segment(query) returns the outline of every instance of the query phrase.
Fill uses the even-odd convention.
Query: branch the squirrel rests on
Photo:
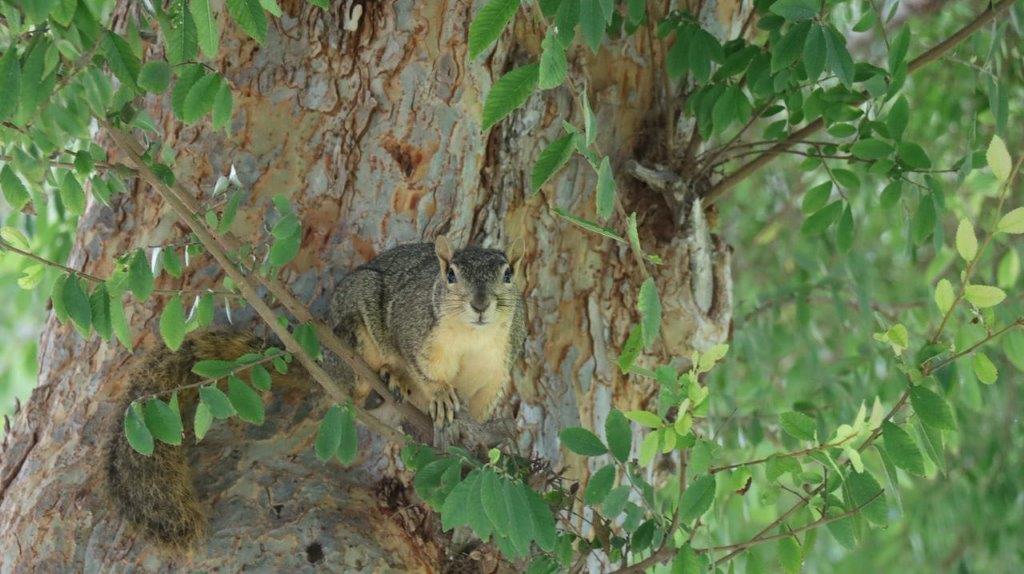
[[[514,279],[525,248],[518,239],[507,252],[473,246],[455,250],[443,235],[434,243],[399,244],[343,277],[332,297],[329,319],[335,333],[359,353],[372,368],[387,373],[391,390],[429,412],[437,429],[448,429],[461,408],[483,429],[487,429],[493,413],[510,389],[512,363],[520,353],[526,335],[522,298]],[[110,491],[124,517],[148,539],[168,548],[188,548],[204,537],[207,513],[197,497],[184,449],[158,442],[151,457],[131,449],[118,419],[109,448],[108,475]],[[125,410],[140,396],[169,392],[201,381],[191,368],[197,361],[214,359],[229,360],[264,348],[259,338],[247,333],[215,330],[191,335],[176,353],[163,348],[145,355],[131,376]],[[370,396],[369,383],[357,379],[348,365],[330,353],[325,353],[326,369],[357,397]],[[293,367],[287,375],[275,374],[274,386],[305,383],[303,370]],[[181,412],[188,419],[196,405],[196,388],[188,388],[180,393]]]

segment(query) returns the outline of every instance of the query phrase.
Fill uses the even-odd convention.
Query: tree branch
[[[824,121],[819,118],[793,133],[788,137],[719,181],[707,193],[706,200],[709,204],[715,202],[741,182],[776,158],[789,147],[815,133],[824,127]],[[929,63],[941,57],[966,38],[991,21],[998,15],[1013,5],[1013,0],[1001,0],[979,14],[976,18],[945,40],[929,49],[909,63],[907,74],[912,74]],[[862,96],[857,104],[867,99]]]

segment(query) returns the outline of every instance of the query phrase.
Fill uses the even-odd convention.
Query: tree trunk
[[[344,1],[325,11],[298,0],[286,0],[262,47],[242,35],[214,1],[224,35],[216,67],[232,83],[236,106],[230,136],[214,132],[207,121],[185,127],[171,115],[169,97],[149,100],[147,108],[176,154],[175,175],[202,199],[233,166],[249,194],[232,231],[243,240],[259,242],[270,197],[284,193],[296,204],[305,228],[300,255],[282,272],[282,279],[321,316],[340,276],[387,247],[448,233],[456,242],[503,246],[519,235],[527,240],[524,283],[529,339],[514,374],[515,392],[504,411],[517,418],[519,448],[585,479],[585,461],[560,451],[557,431],[572,424],[601,429],[611,404],[625,410],[645,404],[655,391],[647,381],[623,378],[614,361],[636,318],[636,293],[643,276],[627,246],[576,228],[553,213],[554,206],[594,220],[594,172],[576,158],[535,197],[529,193],[529,173],[540,150],[561,132],[563,119],[583,125],[571,91],[565,87],[540,93],[488,135],[481,135],[479,117],[489,85],[508,69],[537,58],[542,30],[531,8],[525,7],[488,57],[467,58],[467,25],[482,2],[365,2],[356,32],[344,31]],[[333,571],[440,571],[459,561],[486,572],[498,568],[493,550],[460,557],[428,509],[415,498],[394,446],[360,428],[360,458],[353,467],[319,463],[311,447],[326,404],[317,386],[308,393],[269,393],[266,424],[218,423],[189,455],[202,502],[210,508],[210,538],[190,554],[170,555],[138,538],[117,515],[105,489],[104,446],[119,426],[128,370],[141,352],[161,345],[155,323],[165,299],[128,306],[135,339],[135,358],[120,346],[82,337],[50,316],[40,345],[40,383],[16,418],[0,452],[0,544],[1,572],[126,571],[307,571],[312,563]],[[691,258],[695,238],[657,192],[620,174],[617,184],[626,212],[637,211],[643,247],[665,260],[652,270],[664,303],[664,348],[648,362],[684,356],[727,339],[731,311],[727,248],[704,244],[712,255],[710,270]],[[676,126],[663,71],[664,42],[642,30],[632,37],[607,41],[597,56],[580,47],[571,52],[575,78],[588,77],[590,100],[598,116],[599,145],[619,168],[629,159],[663,163],[688,126]],[[187,230],[146,184],[137,182],[109,208],[93,202],[83,217],[69,265],[103,276],[112,272],[115,256],[135,247],[180,242]],[[736,37],[750,8],[724,1],[703,6],[704,21],[723,37]],[[223,273],[207,255],[194,260],[180,281],[162,277],[160,288],[214,287]],[[249,329],[253,314],[232,304],[234,325]],[[711,307],[695,302],[693,291],[713,292]],[[398,419],[386,406],[376,413],[390,422]],[[622,231],[625,222],[617,215],[609,224]]]

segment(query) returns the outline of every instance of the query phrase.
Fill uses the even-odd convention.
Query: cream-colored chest
[[[422,366],[427,375],[434,380],[450,383],[464,401],[468,402],[473,415],[477,418],[485,415],[491,399],[501,393],[505,388],[509,379],[507,360],[510,331],[508,320],[499,320],[484,326],[471,325],[456,318],[443,318],[436,327],[421,354]]]

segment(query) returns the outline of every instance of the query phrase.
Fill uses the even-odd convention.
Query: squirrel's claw
[[[436,391],[429,404],[428,408],[429,414],[433,420],[435,428],[439,429],[453,421],[455,414],[459,409],[460,405],[458,397],[454,389],[450,386],[444,385]]]

